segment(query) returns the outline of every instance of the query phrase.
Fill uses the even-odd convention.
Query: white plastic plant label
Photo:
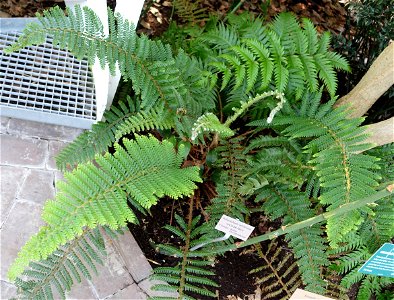
[[[332,298],[330,298],[317,294],[313,293],[300,289],[296,289],[296,290],[293,295],[288,299],[291,300],[332,300]]]
[[[231,235],[244,241],[246,241],[247,240],[254,229],[254,227],[242,222],[238,220],[225,215],[222,215],[222,216],[215,228],[216,229],[223,232],[227,234],[231,234]]]

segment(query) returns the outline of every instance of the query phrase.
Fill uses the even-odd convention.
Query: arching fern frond
[[[350,70],[346,60],[336,53],[329,51],[329,34],[320,37],[312,23],[305,18],[301,26],[291,13],[280,13],[272,23],[262,28],[260,33],[252,37],[248,30],[243,30],[239,24],[221,25],[216,29],[203,34],[200,39],[208,43],[212,49],[210,54],[211,64],[222,77],[222,90],[228,86],[232,94],[239,89],[244,93],[265,91],[271,83],[279,91],[288,95],[294,95],[296,99],[300,99],[305,89],[314,92],[320,88],[321,84],[326,87],[331,96],[334,97],[337,85],[337,80],[334,69]],[[224,42],[227,38],[229,42]]]
[[[328,211],[345,204],[374,193],[379,176],[373,170],[377,169],[376,158],[359,152],[369,147],[361,142],[367,137],[360,126],[362,119],[346,119],[346,108],[332,109],[333,100],[320,106],[318,98],[312,95],[304,97],[301,108],[296,115],[278,116],[275,125],[288,125],[282,132],[293,139],[301,138],[310,140],[303,149],[315,157],[310,162],[314,167],[316,173],[319,178],[321,190],[319,199],[321,203],[328,206]],[[329,219],[327,223],[327,234],[332,246],[336,247],[338,242],[348,233],[357,229],[364,219],[360,210],[349,213],[339,219],[335,218]]]
[[[148,110],[159,102],[166,104],[167,108],[178,107],[179,100],[187,96],[188,89],[184,86],[186,78],[182,77],[182,72],[177,65],[177,60],[173,55],[169,46],[157,41],[151,41],[146,36],[138,37],[132,24],[122,18],[120,14],[114,14],[109,9],[109,36],[104,35],[102,25],[97,15],[89,8],[76,5],[73,10],[67,9],[67,17],[60,8],[56,7],[44,12],[44,16],[39,16],[39,22],[28,24],[23,33],[15,44],[8,47],[6,51],[16,51],[33,44],[39,44],[44,42],[47,34],[53,36],[53,44],[69,50],[78,58],[87,58],[89,64],[93,64],[97,56],[103,68],[107,64],[111,72],[114,74],[117,64],[124,78],[132,80],[134,93],[141,97],[141,108]],[[188,99],[191,101],[196,99]]]
[[[310,228],[301,230],[287,234],[285,239],[289,240],[289,246],[292,247],[302,278],[307,290],[313,291],[322,294],[325,292],[325,283],[321,277],[321,266],[325,266],[329,265],[328,256],[326,253],[327,248],[322,237],[322,231],[319,226],[313,226]],[[256,201],[264,201],[262,207],[266,214],[273,220],[283,216],[283,226],[296,223],[307,219],[315,215],[310,206],[310,202],[305,193],[290,189],[283,185],[272,186],[264,187],[256,197]]]
[[[56,163],[58,168],[64,171],[69,167],[73,168],[79,163],[84,163],[88,161],[93,160],[95,155],[107,151],[110,146],[124,135],[131,133],[136,133],[153,129],[168,129],[174,127],[174,119],[175,115],[163,108],[153,108],[147,111],[140,109],[137,101],[127,96],[127,102],[120,101],[116,106],[112,106],[111,110],[104,112],[104,120],[92,125],[92,129],[81,134],[71,143],[64,148],[56,157]]]
[[[55,299],[54,289],[64,300],[67,292],[70,288],[76,281],[80,283],[83,278],[90,280],[92,271],[97,274],[96,264],[103,264],[102,258],[106,256],[104,241],[102,235],[99,231],[99,227],[94,229],[85,229],[82,234],[53,253],[44,260],[37,262],[31,262],[26,270],[14,281],[18,289],[18,296],[22,298],[31,299]]]
[[[208,16],[207,11],[207,9],[203,7],[200,7],[201,0],[178,0],[171,2],[174,6],[176,13],[181,20],[191,23],[197,26],[198,24],[196,23],[206,20]]]
[[[178,154],[174,149],[173,144],[167,141],[160,142],[154,137],[137,136],[135,141],[123,139],[124,148],[116,144],[115,146],[116,152],[112,155],[107,153],[103,156],[99,155],[95,157],[98,167],[92,163],[81,164],[70,173],[65,174],[66,182],[59,182],[59,191],[55,199],[46,203],[42,216],[46,223],[35,236],[31,238],[21,250],[16,260],[9,270],[9,279],[14,280],[31,261],[46,259],[50,255],[60,246],[82,234],[84,228],[95,228],[99,225],[107,225],[111,228],[115,229],[126,226],[126,222],[135,222],[136,218],[127,204],[127,197],[130,197],[146,209],[157,203],[159,197],[168,196],[175,199],[192,193],[196,186],[193,182],[200,182],[199,169],[195,167],[181,168],[184,157],[183,145],[179,145]]]

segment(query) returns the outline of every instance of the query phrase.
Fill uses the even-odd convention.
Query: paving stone
[[[147,295],[139,288],[137,284],[133,284],[119,291],[115,294],[105,299],[125,299],[134,300],[147,299]]]
[[[75,283],[70,292],[66,294],[66,299],[69,300],[73,299],[77,300],[86,299],[99,299],[96,295],[95,291],[91,290],[94,289],[91,285],[87,280],[84,280],[80,283]]]
[[[8,282],[1,280],[0,287],[0,299],[9,299],[17,296],[17,288],[12,284]]]
[[[48,150],[48,142],[43,140],[26,138],[22,138],[17,136],[11,135],[1,135],[0,156],[0,163],[3,165],[12,165],[30,167],[43,167],[44,165]]]
[[[0,280],[6,280],[6,274],[9,267],[16,257],[19,250],[33,234],[37,232],[39,227],[43,225],[43,221],[41,219],[41,208],[34,203],[17,201],[11,210],[7,220],[1,230],[1,263]]]
[[[49,141],[49,155],[48,160],[46,164],[47,169],[53,170],[57,170],[55,158],[56,156],[67,144],[66,142],[56,141]]]
[[[160,284],[167,284],[163,282],[156,280],[149,280],[149,278],[148,278],[138,283],[138,286],[150,297],[172,297],[177,298],[178,296],[178,294],[173,292],[166,292],[158,291],[154,291],[151,289],[153,285]]]
[[[95,276],[91,281],[95,288],[100,299],[103,299],[112,295],[117,291],[125,288],[130,285],[134,283],[133,279],[128,272],[125,267],[123,263],[122,257],[118,254],[116,250],[113,246],[113,242],[110,240],[106,240],[106,246],[108,257],[105,262],[105,266],[98,266],[98,276]]]
[[[31,169],[27,175],[26,179],[23,184],[20,192],[17,199],[22,199],[31,201],[35,202],[40,205],[44,204],[47,199],[53,199],[55,194],[54,181],[54,175],[53,171],[40,170],[36,169]]]
[[[7,131],[8,123],[10,118],[1,116],[0,119],[0,133],[6,133]]]
[[[47,124],[25,120],[15,119],[12,118],[9,123],[8,130],[9,134],[15,134],[25,136],[36,137],[48,139],[52,139],[66,141],[71,141],[75,139],[83,130],[81,129],[63,126],[57,125]]]
[[[114,241],[114,243],[118,252],[121,255],[128,270],[135,282],[139,282],[148,277],[151,273],[152,269],[134,238],[130,232],[126,231],[124,234],[119,236],[119,238]]]
[[[4,166],[0,166],[0,173],[1,189],[0,187],[1,195],[1,224],[4,222],[5,218],[8,214],[15,200],[17,194],[22,184],[26,170],[20,167]]]

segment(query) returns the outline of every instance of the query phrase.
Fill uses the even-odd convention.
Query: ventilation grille
[[[40,118],[49,119],[40,121],[51,123],[55,120],[64,117],[73,119],[71,120],[57,122],[63,125],[70,125],[76,127],[86,127],[86,121],[91,120],[87,123],[93,123],[96,118],[96,112],[95,91],[92,73],[86,61],[77,59],[68,52],[55,47],[51,43],[51,39],[47,39],[45,44],[24,49],[19,52],[9,55],[3,54],[3,49],[15,41],[19,34],[14,32],[0,32],[0,100],[2,111],[8,108],[26,110],[31,113],[40,112]],[[84,120],[84,126],[79,126],[73,121]]]

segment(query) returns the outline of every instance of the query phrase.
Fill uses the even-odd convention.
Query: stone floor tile
[[[12,284],[8,282],[1,280],[0,285],[0,299],[9,299],[17,296],[17,291],[16,287]]]
[[[114,248],[112,240],[108,238],[106,240],[106,248],[108,256],[105,262],[105,266],[98,266],[98,271],[99,275],[92,279],[91,281],[95,288],[100,299],[108,297],[114,294],[114,291],[120,290],[134,283],[133,279],[128,272],[124,266],[122,257],[118,254],[116,249]]]
[[[118,252],[122,257],[128,270],[133,278],[135,282],[139,282],[148,277],[151,273],[152,269],[134,238],[130,232],[126,231],[123,235],[119,235],[118,239],[114,241],[116,247]]]
[[[143,300],[148,298],[146,294],[139,288],[137,284],[133,284],[119,291],[115,294],[105,299],[119,299],[138,300]]]
[[[31,202],[23,202],[17,201],[13,207],[7,219],[0,232],[1,236],[1,263],[0,280],[6,280],[6,274],[9,267],[16,257],[18,252],[30,237],[38,231],[39,227],[43,225],[43,221],[41,219],[41,207]]]
[[[46,164],[47,169],[53,170],[57,170],[56,164],[55,157],[67,144],[67,143],[59,141],[49,141],[49,155],[48,160]]]
[[[171,292],[154,291],[151,289],[153,285],[158,284],[167,284],[163,282],[156,280],[149,280],[149,278],[148,278],[138,283],[138,286],[150,297],[172,297],[177,298],[179,294]]]
[[[126,270],[120,274],[120,270],[115,271],[111,270],[111,266],[106,261],[105,266],[98,267],[98,271],[99,275],[94,277],[91,281],[95,288],[100,299],[103,299],[114,294],[115,291],[123,289],[128,286],[134,283],[134,282],[130,275]]]
[[[25,172],[28,172],[23,168],[19,167],[5,166],[0,166],[0,180],[1,184],[0,188],[1,194],[1,210],[0,223],[3,223],[11,208],[16,198],[17,193],[19,190],[23,182]]]
[[[44,165],[48,150],[48,142],[43,140],[26,138],[22,138],[17,136],[11,135],[1,135],[0,152],[0,163],[3,165],[12,165],[30,167],[43,167]]]
[[[49,171],[36,169],[30,169],[28,173],[19,193],[18,199],[21,199],[35,202],[40,205],[44,204],[47,199],[53,199],[55,194],[54,179],[54,175],[53,171]]]
[[[38,122],[31,121],[11,118],[8,127],[8,133],[13,134],[24,136],[37,137],[47,139],[52,139],[66,141],[71,141],[75,139],[83,130],[81,129],[63,126],[50,124],[46,124]]]
[[[80,283],[77,283],[72,287],[70,292],[66,294],[66,299],[69,300],[73,299],[77,300],[88,299],[98,299],[97,295],[96,297],[96,292],[91,289],[94,288],[88,281],[84,280]]]
[[[7,129],[10,118],[6,117],[0,116],[0,133],[6,133],[7,131]]]

